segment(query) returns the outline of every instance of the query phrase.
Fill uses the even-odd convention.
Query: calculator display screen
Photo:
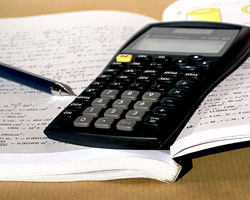
[[[138,44],[133,47],[133,49],[138,50],[154,51],[175,52],[199,53],[217,53],[225,46],[226,42],[227,41],[209,40],[205,40],[185,39],[178,39],[158,38],[143,38]]]
[[[240,30],[235,29],[222,29],[188,28],[183,28],[161,27],[153,27],[143,34],[130,44],[123,50],[126,52],[135,53],[170,54],[176,55],[180,55],[201,54],[207,56],[221,56],[225,52],[232,42]]]

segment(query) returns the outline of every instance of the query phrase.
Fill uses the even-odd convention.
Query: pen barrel
[[[51,86],[52,88],[54,83],[50,80],[45,78],[42,78],[36,75],[14,67],[10,66],[6,64],[0,63],[0,76],[4,78],[27,86],[33,88],[40,90],[47,93],[51,94]]]

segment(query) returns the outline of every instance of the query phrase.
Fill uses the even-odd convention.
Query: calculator
[[[48,126],[44,132],[49,138],[68,143],[93,147],[120,149],[169,149],[199,105],[209,92],[248,58],[250,53],[250,28],[245,26],[221,23],[205,22],[168,22],[151,24],[145,27],[128,40],[114,56],[98,77],[57,116]]]

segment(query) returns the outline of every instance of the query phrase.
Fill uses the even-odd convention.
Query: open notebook
[[[249,97],[247,93],[250,83],[249,77],[250,69],[249,59],[209,95],[194,115],[170,150],[157,151],[153,150],[119,150],[91,148],[61,143],[48,139],[43,133],[44,128],[60,111],[72,101],[75,97],[60,97],[52,96],[0,78],[0,132],[1,136],[0,145],[0,180],[47,181],[111,180],[110,179],[143,177],[172,182],[176,180],[182,169],[180,156],[212,147],[238,142],[249,141],[249,127],[248,122],[250,115]],[[63,82],[71,86],[76,93],[81,92],[102,70],[120,46],[134,33],[146,24],[155,22],[155,20],[145,16],[129,13],[110,11],[88,11],[81,12],[12,19],[0,19],[0,28],[0,61],[52,79]],[[170,20],[174,20],[174,12],[184,14],[182,19],[179,15],[176,19],[186,20],[184,13],[191,12],[192,8],[186,5],[187,1],[180,1],[166,10],[164,20],[169,20],[168,12],[173,16]],[[205,8],[210,5],[196,3],[195,9]],[[247,24],[244,16],[238,21],[231,21]],[[185,10],[177,4],[185,4]],[[231,9],[223,6],[219,9]],[[241,4],[235,0],[234,4]]]

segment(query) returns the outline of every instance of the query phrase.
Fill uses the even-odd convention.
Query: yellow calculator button
[[[120,54],[116,57],[116,61],[119,62],[131,62],[133,58],[134,57],[130,54]]]

